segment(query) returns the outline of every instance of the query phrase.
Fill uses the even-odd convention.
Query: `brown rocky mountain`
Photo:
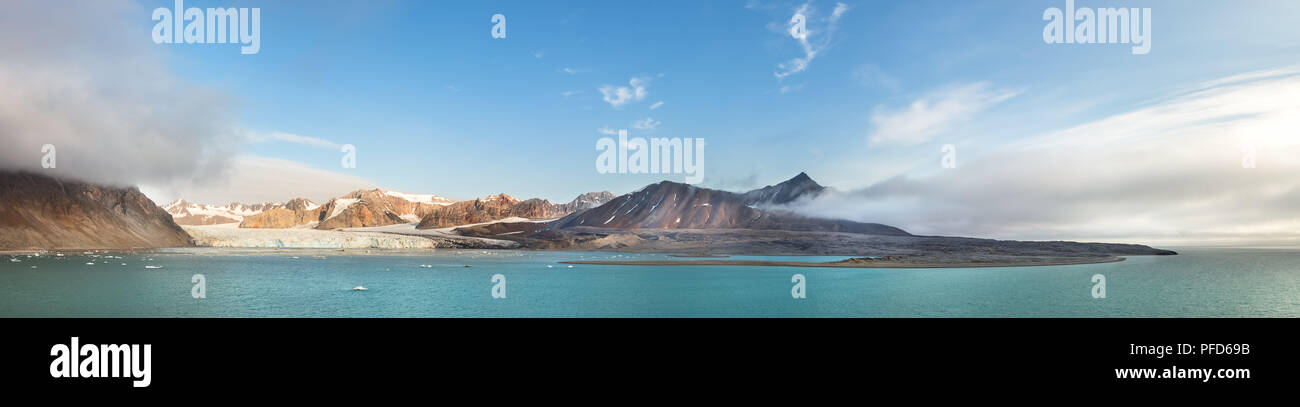
[[[63,180],[27,172],[1,172],[0,177],[0,249],[112,249],[190,246],[190,236],[175,223],[170,215],[135,188],[122,188],[103,186],[77,181]]]
[[[442,206],[449,204],[453,201],[431,195],[415,195],[377,189],[372,190],[360,190],[332,199],[322,205],[316,205],[305,199],[295,199],[278,208],[274,208],[261,213],[245,217],[239,226],[242,228],[276,228],[313,227],[317,229],[332,229],[383,226],[420,221],[423,216]]]
[[[310,227],[318,229],[333,229],[371,227],[420,222],[422,228],[441,228],[518,217],[533,219],[554,219],[607,202],[614,195],[607,191],[582,194],[567,204],[555,204],[539,199],[519,200],[503,193],[470,201],[455,202],[431,195],[415,195],[375,189],[356,191],[330,200],[318,206],[305,199],[297,199],[282,205],[269,205],[261,212],[248,214],[240,213],[228,216],[242,215],[240,228],[283,228]]]
[[[468,201],[457,202],[434,211],[423,217],[416,229],[440,228],[493,221],[517,216],[530,218],[526,215],[542,218],[560,211],[558,207],[543,200],[531,199],[527,201],[521,201],[506,194],[501,194]]]
[[[320,221],[321,205],[317,205],[306,199],[299,198],[255,214],[247,216],[240,223],[240,228],[291,228]]]
[[[761,210],[749,205],[753,197],[761,194],[740,194],[667,181],[663,181],[622,196],[593,209],[566,217],[549,225],[548,230],[583,226],[588,227],[622,229],[749,229],[836,232],[905,236],[910,234],[900,229],[880,224],[806,217],[779,210]],[[812,179],[802,180],[807,175],[801,174],[790,182],[805,186]],[[792,195],[777,192],[768,197],[787,197]]]
[[[178,199],[178,200],[163,206],[164,210],[171,214],[175,222],[180,225],[210,225],[242,222],[245,217],[254,215],[277,208],[284,208],[287,204],[268,203],[246,204],[235,202],[223,206],[200,204]],[[301,199],[308,205],[314,205],[309,201]]]
[[[537,220],[558,218],[602,204],[613,198],[613,194],[607,191],[598,193],[594,192],[580,195],[571,202],[564,204],[556,204],[537,198],[521,201],[505,194],[496,195],[469,201],[463,201],[437,209],[425,216],[417,226],[418,229],[442,228],[488,222],[515,217]]]

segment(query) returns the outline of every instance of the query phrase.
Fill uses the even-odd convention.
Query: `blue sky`
[[[188,0],[185,7],[260,7],[260,53],[244,56],[231,44],[154,44],[150,10],[173,7],[172,0],[114,0],[82,4],[109,12],[42,11],[39,2],[17,6],[9,30],[24,19],[56,25],[111,13],[114,23],[73,25],[70,34],[49,33],[44,48],[66,48],[76,68],[116,79],[141,64],[176,83],[157,93],[160,105],[201,93],[219,101],[222,132],[262,135],[251,139],[214,136],[194,143],[234,139],[220,153],[263,160],[262,187],[198,177],[118,177],[139,184],[156,200],[201,196],[200,201],[322,199],[348,192],[339,185],[366,183],[402,191],[468,198],[500,193],[565,201],[582,192],[606,190],[621,194],[662,179],[681,181],[681,174],[598,174],[595,169],[597,128],[628,129],[631,135],[707,139],[704,186],[740,190],[779,182],[804,170],[824,184],[872,199],[900,180],[935,183],[962,173],[971,184],[998,185],[1023,181],[974,171],[982,161],[1027,144],[1067,140],[1072,129],[1090,129],[1136,112],[1167,112],[1189,94],[1241,107],[1266,105],[1266,109],[1203,119],[1227,122],[1291,112],[1287,99],[1216,99],[1199,91],[1225,78],[1269,72],[1268,79],[1290,78],[1300,56],[1300,2],[1286,0],[1212,1],[1080,0],[1075,6],[1152,8],[1151,53],[1134,56],[1128,44],[1045,44],[1043,10],[1065,7],[1066,1],[545,1],[508,2]],[[818,209],[853,219],[898,222],[910,230],[937,233],[985,233],[1002,237],[1110,237],[1100,233],[1041,232],[1041,222],[994,230],[965,218],[936,223],[916,219],[953,211],[944,205],[896,218],[881,217],[891,208],[857,204]],[[809,41],[817,52],[804,69],[779,78],[780,65],[807,54],[785,29],[799,9],[808,16]],[[602,99],[601,86],[627,87],[638,77],[647,96],[616,107]],[[63,63],[15,40],[1,44],[16,60]],[[1170,153],[1152,161],[1186,175],[1205,163]],[[1094,199],[1114,201],[1145,186],[1106,181]],[[1276,134],[1250,134],[1270,141],[1287,169],[1300,160]],[[287,163],[313,169],[312,174],[277,184],[277,166]],[[959,171],[945,173],[939,165],[945,143],[958,147]],[[340,144],[357,146],[357,168],[340,168]],[[1113,214],[1090,207],[1052,218],[1061,221]],[[491,39],[492,14],[507,17],[507,39]],[[1122,139],[1090,144],[1096,151],[1120,151],[1133,144]],[[1175,222],[1161,237],[1198,232],[1206,227]],[[1223,161],[1236,163],[1236,145],[1197,144],[1233,155]],[[1239,123],[1241,129],[1277,129],[1279,121]],[[1183,126],[1150,130],[1174,141]],[[1286,89],[1287,82],[1262,84],[1253,80],[1232,83]],[[1240,231],[1220,227],[1215,234],[1256,233],[1269,226]],[[659,124],[651,132],[632,125],[647,118]],[[1186,203],[1191,197],[1170,192],[1166,202]],[[41,28],[32,26],[7,36],[22,38]],[[1268,177],[1259,190],[1276,190],[1278,180]],[[97,58],[85,49],[112,47]],[[1124,179],[1148,179],[1141,172],[1124,174]],[[297,142],[265,135],[295,134]],[[1157,219],[1168,214],[1143,213],[1140,219]],[[1025,180],[1024,189],[1049,189]],[[1100,154],[1093,163],[1122,156]],[[1042,175],[1055,169],[1027,168]],[[893,204],[916,209],[916,202]],[[971,201],[967,209],[989,204]]]
[[[190,1],[186,7],[216,5],[262,8],[262,49],[258,55],[242,55],[227,45],[165,46],[169,63],[178,77],[224,91],[236,100],[239,124],[255,131],[285,132],[358,146],[357,175],[387,187],[465,197],[500,192],[562,200],[587,190],[627,190],[664,176],[600,175],[593,170],[597,127],[629,128],[632,122],[649,117],[663,124],[652,134],[661,137],[704,137],[708,141],[706,185],[738,188],[777,182],[802,170],[827,183],[857,188],[879,179],[870,161],[939,153],[935,143],[966,141],[972,148],[1087,121],[1131,107],[1189,83],[1296,62],[1300,27],[1293,13],[1259,13],[1266,5],[1295,10],[1295,2],[1243,2],[1239,7],[1207,2],[1081,1],[1079,7],[1153,7],[1153,52],[1137,57],[1123,45],[1047,45],[1041,40],[1043,9],[1064,6],[1064,1],[980,2],[930,1],[886,2],[844,1],[848,8],[831,34],[823,24],[810,24],[814,39],[832,37],[806,70],[777,80],[777,65],[800,54],[797,41],[771,28],[785,23],[803,2],[688,1],[496,2],[356,2]],[[982,81],[1020,93],[988,113],[1015,112],[1011,120],[972,120],[969,126],[920,146],[869,146],[872,109],[905,106],[922,95],[951,86]],[[283,143],[248,145],[249,153],[295,160],[323,168],[338,168],[338,151]],[[652,77],[648,99],[616,109],[601,100],[598,86],[625,85],[632,77]],[[507,39],[491,39],[491,14],[507,16]],[[829,15],[837,2],[811,2],[813,15]],[[170,7],[171,1],[142,1],[146,7]],[[142,30],[154,23],[141,18]]]

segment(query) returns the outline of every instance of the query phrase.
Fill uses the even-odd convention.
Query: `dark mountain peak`
[[[776,185],[779,186],[799,186],[807,189],[820,191],[823,187],[804,172],[800,172],[799,174]]]
[[[902,230],[885,225],[799,216],[787,211],[759,209],[750,205],[746,195],[669,181],[648,185],[634,192],[617,197],[599,206],[583,212],[575,213],[548,225],[549,230],[577,227],[591,227],[628,230],[641,229],[747,229],[844,232],[880,235],[909,235]],[[771,188],[796,192],[791,196],[798,197],[810,190],[820,191],[821,187],[812,182],[813,188],[806,182],[764,188],[768,191],[777,191]],[[787,197],[774,192],[774,196]]]
[[[599,192],[590,192],[578,195],[575,199],[564,205],[566,212],[577,212],[582,211],[599,206],[615,198],[615,195],[608,191],[603,191]]]
[[[775,185],[771,185],[744,193],[742,197],[748,206],[762,206],[783,205],[800,199],[814,197],[821,194],[825,189],[804,172],[800,172],[799,174],[790,179]]]

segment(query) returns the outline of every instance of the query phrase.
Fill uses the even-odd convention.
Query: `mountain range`
[[[358,228],[375,233],[420,236],[445,242],[454,247],[519,247],[531,249],[603,250],[776,255],[820,254],[829,255],[888,254],[944,262],[1002,261],[1007,258],[1090,257],[1141,254],[1176,254],[1170,251],[1129,244],[1006,241],[956,237],[916,236],[890,225],[806,216],[784,209],[786,204],[820,196],[828,190],[803,172],[784,182],[744,192],[730,192],[663,180],[618,197],[607,191],[583,194],[562,205],[539,199],[520,200],[504,193],[460,202],[434,195],[416,195],[380,189],[354,191],[319,204],[300,198],[281,203],[207,205],[178,200],[159,208],[135,188],[108,187],[29,173],[0,173],[0,249],[65,248],[149,248],[193,245],[193,240],[181,224],[195,233],[219,226],[222,233],[275,229],[314,229],[326,233],[350,233]],[[280,242],[278,231],[258,236]],[[247,235],[227,245],[237,247],[247,241]]]
[[[380,189],[354,191],[318,204],[302,197],[283,203],[242,204],[237,202],[221,206],[192,203],[181,199],[163,206],[178,225],[195,226],[238,223],[240,228],[273,229],[308,228],[323,230],[374,227],[416,222],[421,229],[440,228],[495,221],[515,217],[540,220],[553,219],[600,205],[615,197],[608,191],[584,193],[567,203],[556,204],[540,199],[519,200],[505,193],[466,201],[456,201],[434,195],[410,194]]]
[[[256,215],[274,209],[287,207],[296,204],[308,206],[316,205],[307,200],[295,200],[285,203],[269,203],[246,204],[235,202],[225,205],[211,205],[188,202],[183,199],[179,199],[161,207],[172,216],[175,222],[180,225],[211,225],[242,222],[244,217]]]

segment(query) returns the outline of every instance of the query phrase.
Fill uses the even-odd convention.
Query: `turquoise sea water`
[[[349,254],[321,251],[237,251],[218,249],[190,249],[141,254],[121,254],[121,259],[72,254],[36,258],[0,256],[0,317],[1300,317],[1300,250],[1179,248],[1180,256],[1136,256],[1117,263],[1069,266],[953,269],[839,269],[778,267],[561,265],[560,260],[671,259],[665,255],[645,254],[442,250],[417,254]],[[1091,294],[1093,274],[1106,276],[1106,299],[1094,299]],[[792,275],[806,275],[806,299],[791,297]],[[506,299],[494,299],[491,295],[495,273],[506,277]],[[191,298],[194,274],[204,274],[207,298]],[[844,257],[744,257],[734,259],[829,261]]]

